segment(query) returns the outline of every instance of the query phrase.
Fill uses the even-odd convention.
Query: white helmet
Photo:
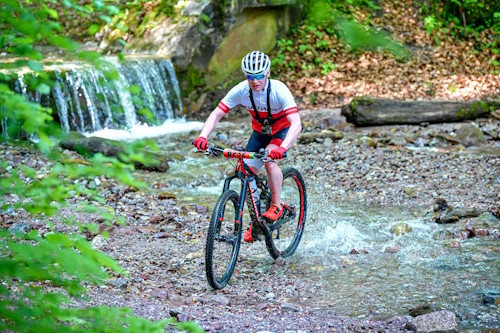
[[[267,55],[260,51],[252,51],[245,56],[242,60],[241,65],[242,70],[245,75],[251,75],[266,74],[270,70],[271,62]]]

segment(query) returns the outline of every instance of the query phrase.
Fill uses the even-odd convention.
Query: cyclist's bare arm
[[[207,138],[220,120],[226,113],[223,111],[218,107],[216,107],[211,113],[210,115],[205,122],[204,126],[200,134],[201,137]]]
[[[291,124],[286,136],[280,146],[283,147],[288,150],[295,142],[300,134],[302,129],[301,124],[301,120],[299,114],[300,113],[294,113],[287,116],[287,119],[290,123]]]

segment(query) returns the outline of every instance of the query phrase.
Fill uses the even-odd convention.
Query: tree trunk
[[[358,126],[409,124],[454,122],[468,120],[472,120],[481,116],[488,115],[491,109],[500,107],[500,101],[491,102],[477,101],[473,102],[469,101],[458,102],[450,101],[403,101],[365,97],[355,97],[351,103],[342,107],[342,113],[348,121]]]
[[[82,155],[86,156],[101,152],[103,155],[115,157],[123,161],[120,155],[124,152],[123,143],[119,141],[112,140],[95,137],[86,137],[81,134],[75,132],[70,134],[58,144],[63,148],[75,151]],[[151,161],[151,163],[145,164],[138,162],[134,163],[135,167],[143,170],[164,172],[168,170],[169,166],[167,161],[164,156],[150,152],[144,152],[146,158]]]

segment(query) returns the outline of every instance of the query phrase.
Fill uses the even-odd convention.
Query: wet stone
[[[399,223],[390,228],[392,229],[390,230],[392,234],[397,235],[397,236],[406,234],[412,231],[412,227],[409,225],[405,223]]]
[[[127,279],[123,278],[118,278],[111,281],[110,280],[110,284],[114,286],[114,287],[119,289],[123,289],[127,288],[127,287],[129,281]]]
[[[288,311],[299,312],[301,310],[300,307],[297,306],[289,303],[281,303],[280,307],[282,311]]]
[[[500,289],[483,289],[482,292],[482,300],[483,304],[500,304]]]
[[[26,234],[30,232],[33,228],[32,224],[26,222],[22,222],[20,223],[16,223],[12,225],[12,226],[8,228],[8,232],[12,234]]]
[[[432,306],[429,304],[423,304],[419,305],[410,309],[408,313],[410,316],[415,317],[433,312],[433,306]]]
[[[443,310],[418,316],[409,324],[409,328],[417,332],[426,333],[432,333],[436,332],[447,333],[458,333],[458,326],[456,320],[456,315],[452,312],[447,310]]]

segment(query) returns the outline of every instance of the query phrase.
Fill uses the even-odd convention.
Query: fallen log
[[[125,143],[119,141],[106,139],[97,137],[86,137],[79,133],[74,132],[66,136],[59,144],[62,148],[75,151],[84,156],[88,156],[93,154],[100,153],[106,156],[110,156],[115,157],[124,162],[123,158],[123,154],[125,151]],[[169,166],[167,161],[164,156],[162,156],[153,152],[143,152],[148,162],[146,163],[134,162],[134,166],[138,169],[163,172],[168,170]]]
[[[342,115],[346,117],[347,121],[359,126],[385,125],[408,124],[434,123],[455,122],[467,120],[472,120],[484,116],[488,116],[491,111],[500,107],[500,101],[465,101],[461,102],[451,101],[404,101],[366,97],[356,97],[348,104],[343,106],[341,110]]]

